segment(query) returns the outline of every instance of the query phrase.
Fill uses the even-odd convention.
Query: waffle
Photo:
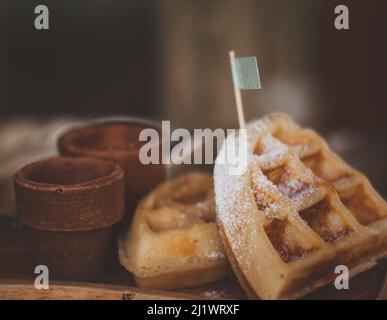
[[[273,114],[251,123],[247,127],[248,144],[247,169],[240,175],[229,175],[229,166],[218,161],[215,165],[214,176],[218,224],[228,258],[242,286],[250,298],[275,299],[288,299],[300,297],[334,280],[339,275],[334,272],[336,265],[347,265],[351,277],[373,266],[377,259],[387,254],[387,204],[373,188],[365,176],[349,166],[329,148],[322,138],[312,130],[300,128],[294,121],[285,115]],[[224,155],[226,145],[233,136],[229,136],[223,145],[219,155]]]
[[[143,199],[138,206],[128,233],[119,240],[119,258],[121,263],[126,269],[134,274],[135,280],[138,285],[144,287],[163,289],[174,289],[194,286],[219,280],[227,274],[229,269],[226,257],[216,223],[215,206],[212,177],[203,174],[192,172],[162,184]]]

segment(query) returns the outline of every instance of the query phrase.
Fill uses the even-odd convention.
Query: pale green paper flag
[[[241,58],[237,58],[231,59],[231,66],[234,86],[239,89],[261,89],[261,86],[256,57],[243,57]]]

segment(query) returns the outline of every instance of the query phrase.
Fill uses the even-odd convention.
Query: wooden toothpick
[[[240,90],[236,86],[235,82],[233,80],[233,83],[235,98],[237,110],[239,125],[240,129],[244,129],[245,127],[245,119],[244,115],[242,99]],[[235,53],[234,51],[230,51],[229,54],[230,59],[230,63],[232,63],[233,59],[235,59]]]

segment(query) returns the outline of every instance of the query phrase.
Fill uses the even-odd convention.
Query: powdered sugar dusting
[[[202,296],[203,296],[207,298],[219,298],[224,296],[226,292],[222,289],[223,290],[209,290],[202,292]]]
[[[228,164],[215,163],[214,172],[215,195],[218,218],[223,227],[236,258],[238,259],[238,252],[247,254],[246,250],[254,252],[255,246],[253,242],[245,246],[247,237],[254,238],[254,232],[258,232],[259,228],[249,228],[249,235],[243,232],[245,226],[260,223],[256,216],[262,215],[267,218],[290,216],[298,216],[297,210],[305,200],[316,192],[317,179],[311,171],[305,167],[293,150],[288,146],[272,136],[274,124],[267,117],[247,125],[248,142],[247,169],[242,175],[231,176],[228,172]],[[288,175],[281,169],[284,176],[274,183],[263,172],[284,166],[289,170]],[[225,152],[224,147],[228,139],[235,139],[235,137],[228,136],[219,153]]]
[[[223,252],[219,251],[214,251],[209,253],[206,255],[206,259],[207,258],[211,260],[216,260],[225,258],[225,256]]]

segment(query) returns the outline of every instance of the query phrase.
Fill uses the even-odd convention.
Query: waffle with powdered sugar
[[[331,282],[339,275],[334,272],[337,265],[346,265],[351,277],[373,266],[377,259],[387,254],[387,204],[373,188],[365,176],[349,166],[329,148],[323,139],[312,130],[299,127],[291,118],[280,114],[273,114],[251,123],[247,126],[248,136],[248,165],[243,175],[229,175],[229,166],[220,162],[215,164],[214,177],[218,224],[227,255],[242,286],[251,298],[275,299],[294,298],[304,295],[319,287]],[[225,152],[225,143],[219,153]]]

